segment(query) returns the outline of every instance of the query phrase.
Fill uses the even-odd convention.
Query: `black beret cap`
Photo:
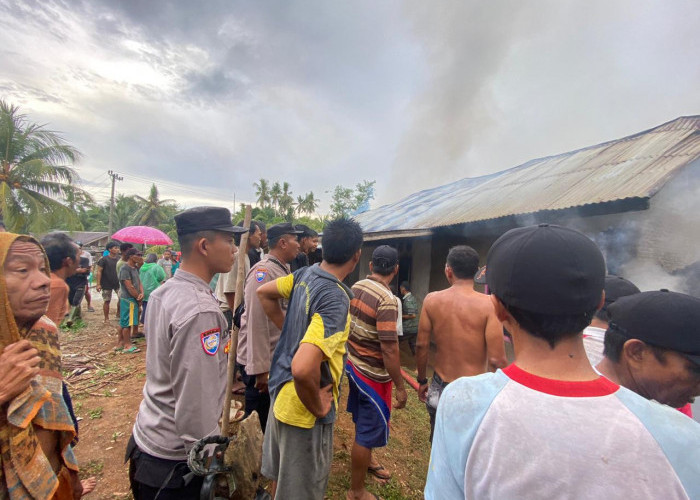
[[[247,229],[238,226],[234,226],[231,220],[231,215],[229,210],[221,207],[193,207],[174,216],[178,235],[182,235],[202,231],[210,230],[234,233],[237,234],[247,232]]]
[[[303,231],[300,230],[289,222],[276,224],[268,228],[267,231],[268,240],[274,240],[286,234],[293,234],[297,235],[302,234]]]
[[[555,315],[566,315],[579,314],[590,311],[599,305],[604,288],[606,271],[604,259],[598,247],[585,235],[573,229],[547,224],[511,229],[503,235],[492,245],[487,257],[487,283],[491,292],[508,305],[535,313]]]
[[[700,299],[685,294],[663,290],[644,292],[620,298],[607,308],[610,317],[609,328],[629,339],[637,339],[654,346],[679,352],[695,363],[700,364]]]

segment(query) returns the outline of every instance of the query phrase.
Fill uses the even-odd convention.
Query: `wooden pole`
[[[227,376],[227,384],[224,403],[221,433],[223,436],[230,437],[232,428],[230,424],[230,418],[232,394],[232,390],[235,380],[236,361],[238,337],[238,328],[233,324],[231,334],[231,342],[228,355]],[[249,232],[242,233],[238,253],[236,257],[238,265],[237,272],[237,277],[233,314],[243,300],[245,274],[245,265],[246,249]],[[244,227],[249,229],[251,220],[251,206],[247,204],[245,208]]]

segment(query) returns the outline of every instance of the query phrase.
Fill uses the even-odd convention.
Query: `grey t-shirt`
[[[124,264],[119,271],[120,292],[119,293],[120,298],[136,298],[131,295],[123,282],[130,279],[132,284],[138,293],[140,286],[140,279],[139,270],[127,264]]]

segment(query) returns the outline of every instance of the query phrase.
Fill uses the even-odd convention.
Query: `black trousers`
[[[129,460],[129,478],[133,495],[135,500],[154,500],[157,495],[158,500],[196,500],[200,499],[200,493],[204,477],[192,475],[185,479],[190,472],[186,461],[175,461],[158,458],[148,454],[139,449],[132,435],[127,446],[125,460]]]
[[[237,363],[237,368],[241,374],[241,378],[245,385],[245,408],[244,412],[246,417],[254,411],[258,412],[259,418],[263,433],[265,432],[266,425],[270,408],[270,397],[268,392],[262,392],[255,388],[256,380],[256,376],[247,374],[243,365]]]

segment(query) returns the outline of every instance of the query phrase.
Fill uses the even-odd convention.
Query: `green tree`
[[[78,214],[65,204],[66,198],[91,200],[91,196],[76,185],[80,178],[72,166],[82,156],[78,150],[63,140],[58,132],[47,130],[44,126],[29,122],[26,116],[19,113],[19,108],[0,100],[0,217],[3,217],[8,230],[18,232],[42,232],[59,224],[70,229],[81,229]]]
[[[134,196],[129,196],[122,194],[118,194],[115,199],[114,215],[113,222],[113,231],[115,232],[132,224],[133,215],[140,209],[140,204]],[[109,213],[109,204],[107,204],[107,213]]]
[[[152,184],[148,198],[143,198],[139,196],[133,197],[142,205],[134,215],[132,221],[134,225],[141,225],[155,227],[167,222],[172,218],[177,208],[174,200],[170,199],[160,200],[158,190],[155,184]]]
[[[282,189],[280,183],[276,181],[273,184],[270,190],[270,197],[272,206],[277,213],[278,210],[279,203],[282,193]]]
[[[346,217],[356,213],[365,211],[369,209],[369,203],[374,197],[374,186],[376,181],[369,181],[365,180],[360,183],[356,184],[355,188],[347,188],[339,185],[335,187],[332,198],[331,209],[331,215],[334,217]]]
[[[285,217],[288,222],[292,222],[294,214],[295,203],[293,195],[291,189],[290,183],[285,181],[282,185],[282,193],[279,199],[278,208],[279,206],[279,213]]]
[[[261,208],[265,208],[271,201],[269,183],[267,179],[260,178],[259,181],[253,184],[256,190],[255,194],[257,198],[257,203]]]
[[[318,207],[319,203],[319,199],[315,197],[313,191],[310,191],[302,197],[297,206],[297,211],[300,205],[302,206],[301,211],[306,214],[313,215]]]

